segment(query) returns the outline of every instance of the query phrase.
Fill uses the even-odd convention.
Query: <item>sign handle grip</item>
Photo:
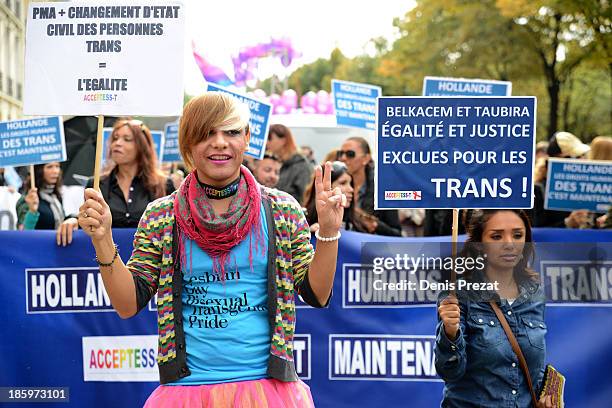
[[[456,275],[454,267],[457,254],[458,228],[459,230],[459,209],[453,209],[452,218],[452,226],[451,249],[451,255],[453,259],[453,267],[451,270],[450,282],[454,284],[456,281]],[[455,295],[455,291],[454,289],[450,291],[450,295]],[[453,287],[456,285],[452,285]]]
[[[30,165],[29,167],[30,171],[30,189],[34,189],[36,185],[35,184],[35,178],[34,165]]]
[[[102,157],[103,147],[103,137],[104,119],[104,115],[98,115],[97,135],[96,144],[95,160],[94,175],[94,180],[93,185],[95,190],[100,191],[100,173]]]

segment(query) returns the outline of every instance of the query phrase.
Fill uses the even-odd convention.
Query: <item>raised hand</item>
[[[326,162],[324,170],[318,165],[315,171],[315,178],[316,208],[318,216],[319,234],[324,237],[332,237],[336,235],[341,226],[344,213],[344,206],[346,203],[346,197],[341,191],[339,186],[332,190],[331,185],[331,180],[332,166],[331,162]]]
[[[442,300],[438,308],[438,313],[444,325],[444,329],[447,337],[451,340],[455,340],[459,329],[460,319],[460,309],[457,298],[453,296],[449,296]]]
[[[104,200],[101,193],[91,188],[87,188],[84,194],[85,202],[80,206],[78,220],[79,225],[84,231],[88,235],[95,241],[100,240],[110,235],[112,223],[110,208]]]
[[[39,203],[39,198],[37,192],[37,188],[33,188],[28,191],[28,192],[25,198],[25,201],[27,204],[30,212],[35,213],[38,211]]]

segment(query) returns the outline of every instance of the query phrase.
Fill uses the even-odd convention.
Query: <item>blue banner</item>
[[[165,125],[164,140],[164,151],[163,162],[178,162],[182,161],[182,158],[180,152],[178,140],[178,135],[179,123],[169,123]]]
[[[164,133],[161,131],[150,130],[154,145],[154,149],[157,155],[158,160],[158,164],[161,165],[162,161],[165,161],[164,156]],[[102,162],[104,163],[106,159],[107,152],[109,145],[109,140],[112,134],[112,128],[103,128],[103,143]]]
[[[511,96],[512,83],[505,81],[455,78],[433,77],[428,76],[424,78],[423,87],[423,96]]]
[[[377,153],[375,205],[377,209],[415,208],[533,208],[532,180],[535,139],[536,107],[536,97],[471,98],[435,97],[380,97],[378,101]]]
[[[38,118],[4,122],[0,122],[0,167],[17,166],[54,162],[62,162],[66,160],[66,148],[64,136],[63,123],[60,116]]]
[[[3,275],[0,286],[4,299],[0,314],[4,334],[0,341],[3,363],[0,367],[0,387],[69,387],[70,403],[48,405],[52,407],[140,407],[158,384],[155,356],[157,352],[156,314],[153,301],[135,317],[123,321],[112,309],[93,259],[94,254],[89,238],[77,230],[72,246],[56,247],[54,231],[24,231],[20,232],[0,232],[0,263]],[[349,269],[368,277],[373,271],[372,265],[363,264],[362,249],[364,244],[419,245],[436,243],[433,238],[388,238],[344,231],[340,244],[333,298],[327,310],[299,307],[294,357],[298,372],[311,388],[317,407],[406,407],[408,395],[411,407],[439,407],[444,383],[437,377],[433,363],[433,345],[436,320],[435,295],[425,301],[388,297],[386,305],[369,298],[367,293],[372,291],[371,280],[346,279]],[[546,322],[548,327],[546,360],[566,375],[566,407],[607,407],[612,399],[612,388],[601,385],[611,383],[612,313],[612,231],[536,229],[534,235],[538,256],[534,265],[542,276],[548,299]],[[134,230],[115,230],[114,237],[123,260],[128,261]],[[345,299],[349,293],[360,298],[359,305],[349,303]],[[445,242],[439,247],[446,248],[450,237],[441,237]],[[385,278],[391,283],[395,278],[389,275]]]
[[[270,123],[270,117],[272,110],[270,104],[262,101],[227,89],[214,84],[208,83],[208,91],[224,92],[233,96],[248,106],[251,114],[250,121],[250,127],[251,135],[248,149],[246,154],[261,160],[264,156]]]
[[[612,163],[603,161],[592,161],[548,158],[548,173],[546,185],[545,202],[544,207],[548,209],[569,211],[583,209],[601,213],[606,212],[612,203]]]
[[[336,120],[337,126],[342,126],[359,128],[371,130],[375,130],[376,116],[376,98],[382,95],[381,87],[367,84],[332,79],[332,90]]]

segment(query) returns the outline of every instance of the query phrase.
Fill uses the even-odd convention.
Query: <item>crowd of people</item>
[[[114,124],[98,192],[90,179],[77,214],[67,214],[63,206],[61,165],[57,162],[35,165],[31,179],[22,180],[21,196],[14,205],[19,229],[55,229],[58,246],[71,244],[73,232],[80,227],[91,238],[104,284],[115,310],[123,319],[137,314],[157,292],[160,351],[158,362],[161,384],[147,400],[145,407],[175,406],[201,402],[240,406],[256,400],[266,406],[313,407],[309,387],[297,378],[291,348],[295,325],[295,290],[304,302],[318,308],[327,306],[331,296],[341,229],[388,236],[450,235],[451,211],[442,210],[375,210],[375,164],[369,143],[364,137],[348,137],[317,166],[312,147],[299,148],[290,129],[282,124],[272,124],[262,160],[244,159],[250,137],[248,108],[231,97],[221,93],[206,93],[185,105],[179,132],[179,147],[189,173],[179,173],[174,166],[160,170],[150,130],[143,122],[123,117]],[[469,236],[460,256],[486,259],[484,269],[465,272],[461,279],[478,283],[497,282],[500,286],[475,298],[475,292],[440,292],[435,347],[435,369],[445,383],[442,406],[463,406],[477,400],[484,406],[495,406],[500,401],[516,401],[517,406],[557,407],[552,395],[536,396],[533,390],[543,388],[545,355],[544,294],[538,276],[528,265],[533,255],[531,226],[570,228],[612,228],[612,215],[579,210],[566,213],[544,209],[547,159],[553,157],[612,161],[612,137],[596,137],[589,147],[569,132],[558,132],[546,143],[538,143],[534,179],[535,207],[530,210],[471,210],[462,212],[462,230]],[[206,296],[228,302],[239,299],[240,306],[221,320],[197,317],[182,293],[202,293],[204,283]],[[529,370],[525,376],[504,376],[512,362],[513,373],[518,373],[515,350],[499,345],[505,342],[493,313],[505,314],[519,333],[528,330],[529,336],[517,336]],[[111,232],[117,228],[136,228],[133,253],[126,263],[121,260]],[[15,172],[11,169],[0,170],[0,184],[15,185]],[[311,233],[317,240],[316,248],[311,243]]]
[[[160,166],[156,156],[150,131],[142,121],[122,118],[115,123],[107,149],[107,159],[101,178],[100,188],[113,213],[113,228],[135,228],[148,203],[177,189],[184,178],[184,173],[169,165]],[[368,141],[362,137],[348,137],[338,148],[327,153],[323,162],[333,162],[332,178],[349,198],[343,222],[344,229],[371,234],[409,237],[450,235],[452,227],[452,210],[428,210],[422,209],[374,210],[374,162]],[[59,162],[34,166],[35,188],[30,188],[29,174],[24,181],[13,168],[0,169],[0,185],[13,200],[4,199],[4,206],[15,205],[15,223],[1,223],[2,229],[56,229],[58,246],[71,243],[73,231],[79,227],[74,214],[65,214],[62,202],[62,176]],[[534,227],[573,228],[612,228],[612,217],[607,213],[594,213],[586,210],[564,211],[544,209],[548,161],[548,157],[599,160],[612,160],[612,136],[598,136],[588,145],[569,132],[557,132],[549,141],[537,143],[534,170],[534,207],[527,211]],[[290,129],[282,124],[272,124],[270,128],[265,154],[261,160],[245,157],[244,163],[261,185],[287,192],[301,204],[313,231],[317,229],[316,214],[313,209],[314,151],[311,146],[299,147]],[[464,226],[460,225],[459,233],[466,233]],[[87,187],[94,185],[91,178]]]

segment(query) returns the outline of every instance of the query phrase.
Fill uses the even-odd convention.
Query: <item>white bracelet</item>
[[[337,235],[332,237],[322,237],[319,235],[319,231],[318,229],[315,233],[315,238],[316,236],[317,240],[324,242],[331,242],[336,241],[340,239],[341,235],[340,231],[338,231]]]

